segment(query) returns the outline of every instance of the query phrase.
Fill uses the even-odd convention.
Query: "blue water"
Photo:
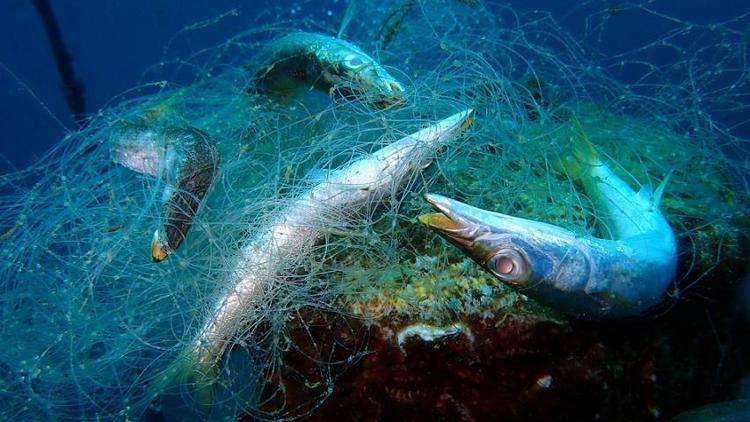
[[[224,19],[208,31],[200,31],[187,37],[180,37],[171,46],[168,57],[194,51],[235,34],[245,27],[245,18],[257,15],[268,4],[288,4],[290,9],[295,5],[293,1],[270,1],[236,2],[231,0],[197,1],[161,0],[149,1],[80,0],[73,2],[51,2],[67,47],[73,58],[74,70],[85,86],[86,111],[93,113],[106,105],[109,100],[140,83],[151,81],[142,79],[144,70],[163,59],[165,46],[173,36],[186,26],[217,17],[235,8],[239,16]],[[23,166],[45,151],[68,131],[76,127],[64,100],[60,81],[40,19],[29,1],[7,0],[0,3],[0,63],[5,67],[0,70],[0,155],[9,160],[0,162],[0,171],[7,171],[8,165]],[[659,11],[698,24],[720,22],[750,11],[750,2],[743,0],[687,0],[683,1],[660,2]],[[621,19],[620,25],[616,16],[609,22],[608,35],[600,47],[604,53],[612,54],[641,45],[652,36],[664,32],[664,21],[645,22],[634,29],[631,20]],[[574,7],[581,2],[574,0],[517,0],[502,3],[520,10],[547,10],[573,35],[579,34],[586,29],[585,12]],[[336,25],[346,4],[343,0],[321,0],[316,20]],[[596,2],[598,7],[610,7],[616,13],[618,1]]]

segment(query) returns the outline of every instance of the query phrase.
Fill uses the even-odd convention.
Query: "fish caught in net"
[[[604,215],[575,179],[555,163],[575,150],[572,133],[585,133],[614,174],[635,191],[668,180],[659,208],[675,234],[678,264],[675,277],[648,315],[667,314],[683,293],[709,283],[729,283],[748,256],[743,241],[748,202],[746,170],[748,120],[747,15],[705,26],[667,15],[646,2],[602,10],[595,1],[576,6],[588,25],[577,39],[545,12],[525,12],[482,1],[364,0],[341,28],[272,7],[261,18],[278,17],[189,56],[169,57],[143,75],[149,81],[95,115],[84,128],[65,137],[46,156],[27,169],[0,176],[0,398],[0,416],[9,419],[137,419],[156,414],[166,417],[287,419],[317,415],[344,377],[374,352],[368,327],[388,318],[394,350],[405,350],[412,341],[459,337],[480,341],[470,319],[492,320],[495,327],[521,319],[564,321],[565,309],[548,308],[499,281],[416,220],[431,209],[423,194],[438,193],[481,209],[551,224],[581,236],[607,236],[601,231]],[[630,14],[665,21],[669,27],[638,48],[620,51],[607,44],[609,26]],[[408,407],[427,396],[384,389],[383,396]],[[300,10],[316,9],[317,1],[300,2]],[[339,330],[337,338],[318,337],[316,333]],[[455,403],[436,393],[435,403]],[[202,30],[200,24],[178,37]]]

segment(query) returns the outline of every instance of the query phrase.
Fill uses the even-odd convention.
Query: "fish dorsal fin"
[[[639,198],[649,203],[654,207],[658,207],[666,187],[666,186],[670,179],[673,172],[672,168],[664,178],[659,184],[655,190],[652,187],[650,183],[642,186],[637,194]]]
[[[666,176],[664,178],[659,184],[653,194],[653,198],[652,199],[655,206],[659,206],[661,200],[667,184],[672,176],[674,169],[670,169]]]
[[[641,204],[648,209],[654,210],[658,208],[658,204],[654,204],[654,195],[652,186],[649,182],[641,187],[637,194],[638,199]]]

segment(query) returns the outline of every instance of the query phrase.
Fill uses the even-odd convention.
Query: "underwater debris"
[[[604,164],[578,124],[573,156],[562,164],[572,177],[581,182],[599,212],[600,229],[606,238],[582,237],[568,230],[548,224],[485,211],[439,195],[427,195],[426,199],[439,213],[420,216],[420,221],[460,248],[481,266],[505,283],[567,314],[582,318],[603,318],[641,315],[660,302],[674,278],[677,264],[677,245],[671,228],[659,210],[659,204],[668,176],[653,193],[646,186],[637,194]]]
[[[73,58],[67,48],[58,23],[53,10],[48,0],[33,0],[32,3],[40,17],[61,79],[64,95],[74,121],[82,128],[86,123],[85,88],[82,80],[76,76],[73,65]]]
[[[112,132],[110,141],[113,146],[116,162],[136,172],[157,178],[164,184],[162,196],[162,225],[154,231],[151,248],[152,259],[156,262],[161,262],[178,249],[186,237],[205,197],[213,182],[219,169],[220,158],[217,144],[204,132],[192,127],[186,128],[136,125],[129,123],[119,123],[118,128]]]
[[[346,98],[361,98],[379,110],[403,103],[404,88],[386,69],[358,47],[344,40],[316,33],[299,32],[288,35],[272,43],[267,47],[266,58],[256,76],[255,89],[264,94],[285,98],[293,97],[312,88],[325,92],[332,96],[338,96]]]
[[[461,334],[465,334],[472,344],[474,341],[474,337],[469,327],[462,323],[456,323],[446,327],[440,327],[419,323],[402,328],[397,335],[397,344],[402,348],[407,340],[411,337],[417,337],[425,342],[434,342],[437,340]]]

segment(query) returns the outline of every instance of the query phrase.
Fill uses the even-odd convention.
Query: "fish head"
[[[638,290],[632,287],[631,276],[641,273],[637,263],[632,261],[626,247],[617,242],[581,236],[563,228],[545,223],[483,210],[440,195],[428,194],[425,199],[439,212],[418,216],[421,222],[461,249],[467,255],[495,277],[511,287],[566,314],[585,319],[638,314],[648,307],[648,301],[640,303]],[[611,283],[621,283],[628,289],[616,291],[611,290]]]
[[[562,238],[566,230],[542,223],[483,210],[440,195],[428,194],[425,198],[438,213],[432,213],[419,216],[421,222],[461,249],[464,253],[502,282],[531,294],[538,290],[546,290],[559,280],[560,263],[564,260],[571,245]]]
[[[385,68],[364,52],[351,45],[341,45],[334,53],[335,57],[329,62],[336,64],[335,73],[339,82],[336,86],[336,90],[343,96],[352,96],[365,99],[370,104],[379,109],[383,109],[403,103],[405,91],[403,85],[396,80]]]
[[[157,263],[161,262],[167,258],[172,252],[172,251],[164,240],[164,236],[159,234],[159,229],[155,230],[152,238],[151,251],[152,260]]]

